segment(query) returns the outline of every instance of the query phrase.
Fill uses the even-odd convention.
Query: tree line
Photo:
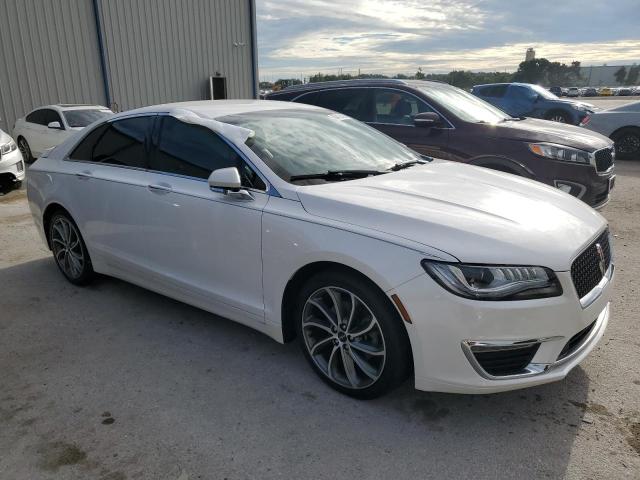
[[[469,89],[474,85],[490,83],[518,82],[538,84],[546,87],[555,86],[580,86],[585,84],[585,80],[580,73],[580,61],[573,61],[568,65],[563,63],[550,61],[544,58],[537,58],[532,60],[521,62],[516,72],[475,72],[467,70],[454,70],[448,73],[439,74],[425,73],[419,67],[414,75],[397,74],[391,77],[380,74],[360,74],[356,75],[346,74],[330,74],[318,73],[309,77],[307,81],[311,83],[338,80],[382,78],[432,80],[441,81],[465,89]],[[640,66],[634,66],[628,69],[621,67],[615,74],[619,84],[635,85],[640,75]],[[267,82],[260,82],[260,88],[279,90],[288,86],[302,84],[300,79],[292,78],[288,79],[280,79],[273,83]]]

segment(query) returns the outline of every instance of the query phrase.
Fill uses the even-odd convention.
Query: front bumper
[[[585,308],[581,306],[569,272],[556,272],[564,291],[562,296],[545,299],[491,302],[469,300],[451,294],[438,285],[427,275],[416,278],[393,290],[401,299],[413,322],[407,328],[413,352],[416,388],[420,390],[459,393],[490,393],[512,390],[561,380],[588,355],[596,345],[606,329],[610,312],[609,301],[613,277],[604,285],[598,297]],[[476,364],[467,347],[471,344],[502,345],[529,342],[533,339],[542,340],[525,370],[517,374],[494,377]],[[566,355],[566,347],[578,332],[589,331]]]
[[[614,167],[605,172],[597,172],[594,166],[590,165],[576,165],[565,162],[560,162],[548,160],[544,162],[544,168],[539,171],[540,176],[539,180],[547,184],[558,188],[560,184],[566,184],[572,186],[572,194],[594,208],[600,208],[609,202],[609,195],[614,184],[611,179],[615,177],[614,171]]]
[[[20,151],[17,149],[10,153],[0,157],[0,176],[10,176],[16,181],[20,181],[24,180],[26,168]]]

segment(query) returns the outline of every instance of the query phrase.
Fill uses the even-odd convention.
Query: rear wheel
[[[616,158],[623,160],[640,160],[640,128],[634,127],[625,127],[616,132],[612,137],[615,143]]]
[[[559,110],[555,110],[557,111],[552,111],[548,113],[545,119],[556,122],[561,123],[571,123],[571,119],[567,113]]]
[[[318,273],[307,282],[300,293],[296,310],[296,323],[300,345],[308,361],[319,376],[334,389],[351,396],[364,399],[377,397],[393,389],[407,377],[410,364],[410,348],[405,330],[395,310],[383,294],[373,285],[354,274],[336,271]]]
[[[25,162],[29,164],[33,163],[34,159],[32,155],[31,150],[27,141],[22,137],[21,136],[18,140],[18,147],[22,155]]]
[[[68,214],[62,212],[54,214],[49,225],[49,242],[57,265],[60,270],[69,281],[76,285],[84,285],[88,283],[92,280],[94,273],[89,255],[84,242],[77,226]]]

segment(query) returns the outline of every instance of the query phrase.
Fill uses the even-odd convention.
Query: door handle
[[[92,178],[92,175],[90,171],[83,171],[75,174],[78,179],[83,180],[88,180]]]
[[[172,192],[172,189],[170,185],[166,184],[151,184],[147,186],[149,190],[154,193],[167,193]]]

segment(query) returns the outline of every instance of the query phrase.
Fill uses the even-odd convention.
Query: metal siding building
[[[10,133],[15,120],[35,107],[55,103],[99,103],[123,110],[151,104],[209,98],[209,76],[225,77],[227,98],[255,98],[257,91],[257,62],[255,28],[255,0],[0,0],[0,18],[6,19],[0,31],[0,128]]]

